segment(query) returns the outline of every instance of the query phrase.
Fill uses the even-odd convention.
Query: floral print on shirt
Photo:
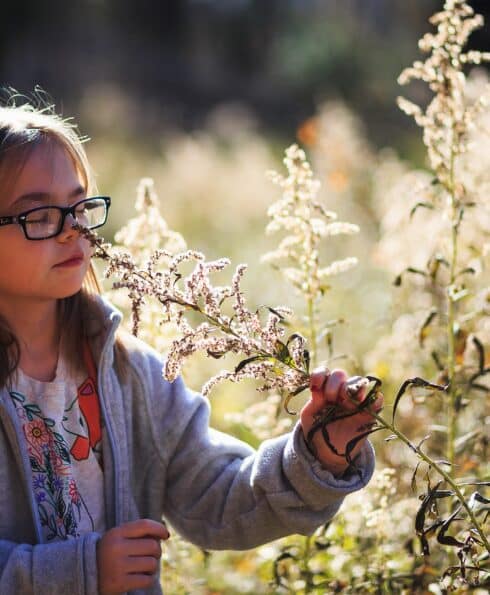
[[[25,396],[18,392],[12,391],[11,396],[22,424],[32,471],[33,490],[38,506],[41,525],[47,529],[46,539],[50,541],[54,539],[66,539],[70,537],[78,537],[78,522],[83,514],[90,515],[79,492],[75,481],[71,474],[71,457],[69,448],[63,436],[55,430],[55,420],[43,416],[42,412],[38,405],[27,402]]]

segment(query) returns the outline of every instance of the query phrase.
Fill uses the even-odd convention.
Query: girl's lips
[[[78,254],[62,262],[55,265],[55,267],[73,267],[81,265],[84,261],[84,259],[83,255],[78,255]]]

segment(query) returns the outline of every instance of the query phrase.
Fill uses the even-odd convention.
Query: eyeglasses
[[[27,240],[42,240],[52,238],[60,234],[63,229],[66,217],[70,214],[78,224],[89,229],[94,229],[103,226],[107,220],[107,216],[111,201],[110,197],[104,196],[97,196],[81,200],[69,207],[50,206],[34,208],[14,216],[0,217],[0,226],[12,224],[20,224]]]

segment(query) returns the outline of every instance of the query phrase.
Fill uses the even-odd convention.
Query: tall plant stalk
[[[424,61],[417,61],[400,75],[399,84],[406,84],[413,80],[421,80],[428,84],[434,96],[425,109],[404,98],[398,98],[399,107],[414,119],[423,130],[423,139],[428,151],[429,163],[435,175],[435,185],[443,190],[443,196],[447,198],[448,216],[451,225],[449,253],[447,257],[449,268],[449,281],[446,286],[447,312],[446,330],[447,346],[446,370],[449,386],[446,401],[446,454],[451,476],[456,474],[456,460],[455,445],[458,435],[457,427],[460,395],[457,380],[458,366],[456,349],[457,335],[457,302],[460,297],[457,280],[460,273],[458,266],[458,244],[460,227],[466,208],[473,205],[466,197],[467,190],[463,181],[456,179],[456,161],[468,148],[468,133],[478,112],[485,101],[477,101],[470,106],[465,95],[465,80],[464,69],[467,65],[478,64],[490,60],[490,54],[476,51],[462,51],[472,32],[483,24],[482,15],[477,15],[465,0],[446,0],[442,11],[432,16],[430,22],[437,27],[437,32],[426,34],[419,42],[419,48],[430,56]],[[416,205],[435,209],[446,209],[434,196],[433,201]]]
[[[268,209],[271,221],[267,227],[268,232],[283,230],[289,233],[281,242],[277,251],[265,255],[264,259],[272,263],[293,285],[303,299],[305,319],[305,332],[308,348],[309,369],[317,367],[319,350],[318,337],[317,304],[330,288],[327,282],[328,277],[345,270],[356,264],[356,259],[352,258],[334,262],[325,268],[320,268],[320,248],[326,238],[333,235],[357,233],[359,229],[356,225],[336,221],[337,215],[325,209],[316,197],[319,187],[318,181],[314,180],[312,171],[304,152],[298,146],[294,145],[287,149],[284,161],[289,176],[283,177],[275,172],[271,174],[272,180],[283,189],[283,196]],[[307,595],[313,592],[316,587],[313,581],[313,575],[309,568],[310,561],[315,552],[314,542],[316,538],[312,535],[302,538],[298,564],[304,583],[303,593]],[[281,261],[293,266],[288,268],[279,265]]]
[[[381,428],[388,430],[407,446],[423,461],[432,469],[445,480],[452,489],[456,497],[467,513],[475,530],[478,534],[489,556],[490,556],[490,543],[482,525],[478,520],[455,479],[452,476],[451,472],[445,471],[442,465],[424,452],[420,446],[413,444],[407,436],[397,428],[395,424],[388,421],[382,416],[372,411],[372,416],[377,420]]]
[[[456,352],[455,348],[456,338],[455,333],[456,305],[450,292],[446,290],[448,314],[447,316],[448,368],[448,377],[449,387],[447,407],[447,459],[449,463],[450,474],[454,476],[455,468],[455,443],[457,435],[457,403],[458,391],[456,383]],[[447,190],[449,194],[451,203],[451,248],[449,288],[453,288],[455,284],[456,278],[458,251],[459,216],[455,193],[455,176],[454,172],[455,162],[455,158],[454,143],[452,143],[449,173],[449,184]],[[452,132],[454,136],[454,125]]]

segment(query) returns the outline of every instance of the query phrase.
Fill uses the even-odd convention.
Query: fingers
[[[170,535],[166,526],[164,523],[155,521],[151,519],[141,519],[129,522],[119,526],[123,537],[130,538],[152,537],[153,539],[164,540],[168,539]]]
[[[312,398],[315,410],[322,410],[326,405],[339,403],[340,389],[347,379],[347,374],[342,370],[338,369],[331,372],[326,369],[318,369],[313,372],[310,379],[310,387],[312,394]]]
[[[140,539],[134,538],[131,541],[131,549],[129,553],[130,556],[151,556],[154,558],[159,559],[162,554],[162,548],[159,540],[152,538],[144,538]]]
[[[358,375],[357,376],[353,376],[348,379],[345,384],[344,389],[347,397],[354,398],[361,403],[363,401],[366,394],[366,388],[369,383],[368,379]]]
[[[348,411],[353,411],[358,408],[359,404],[363,403],[367,395],[366,387],[368,386],[369,382],[367,379],[361,376],[355,376],[348,378],[341,388],[338,402],[342,407]]]
[[[127,574],[156,574],[159,569],[159,560],[152,556],[128,556],[125,566]]]
[[[337,403],[342,405],[346,395],[341,390],[347,381],[348,377],[345,371],[339,369],[337,370],[333,370],[330,375],[324,388],[324,398],[327,403],[337,404]]]
[[[99,575],[100,594],[105,595],[150,588],[158,579],[162,550],[160,541],[169,538],[169,533],[164,523],[148,519],[141,519],[126,523],[108,530],[97,543],[97,567]]]
[[[144,574],[128,574],[125,581],[125,591],[141,590],[150,589],[153,585],[158,579],[157,575],[151,574],[152,575]]]
[[[383,404],[383,395],[379,393],[375,401],[365,408],[361,410],[355,414],[356,423],[359,424],[354,431],[358,434],[363,433],[377,426],[377,422],[375,418],[374,418],[373,414],[378,414],[382,410]]]
[[[348,409],[355,410],[358,406],[364,402],[368,394],[367,388],[369,384],[369,379],[359,376],[353,376],[347,381],[342,389],[343,396],[346,404],[345,408]],[[369,411],[377,413],[383,408],[383,396],[381,392],[376,392],[376,399],[364,410],[367,412]]]
[[[323,389],[328,379],[330,372],[327,368],[318,368],[311,373],[310,380],[310,390],[315,393],[316,392],[323,392]]]
[[[368,393],[369,380],[361,376],[353,376],[349,378],[344,370],[336,369],[330,372],[327,368],[315,370],[310,377],[310,387],[312,394],[312,403],[309,404],[308,409],[310,414],[316,413],[329,405],[336,405],[346,411],[355,411],[365,399]],[[379,393],[374,403],[369,406],[369,410],[377,412],[382,408],[383,401],[381,393]]]

